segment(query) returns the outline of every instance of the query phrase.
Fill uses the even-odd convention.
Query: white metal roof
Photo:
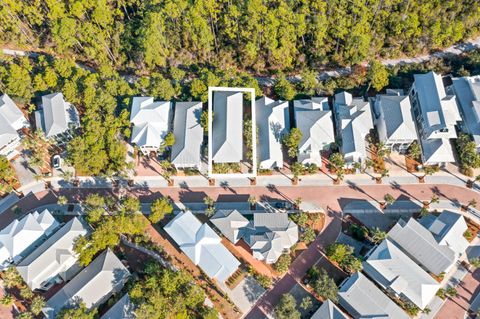
[[[436,281],[405,254],[393,243],[386,238],[371,252],[364,264],[364,271],[379,284],[385,288],[391,289],[399,296],[404,296],[421,309],[424,309],[431,301],[440,287],[440,284]]]
[[[53,319],[61,309],[81,300],[85,303],[87,308],[96,307],[107,299],[111,294],[120,290],[130,275],[128,270],[109,248],[103,252],[83,270],[47,301],[46,305],[43,309],[45,316],[50,319]]]
[[[428,228],[440,245],[446,245],[455,252],[457,258],[462,254],[463,254],[469,245],[469,242],[465,239],[463,235],[468,228],[464,218],[461,214],[456,213],[449,211],[443,211],[433,222]]]
[[[243,92],[215,91],[213,98],[213,112],[214,116],[212,126],[212,143],[213,161],[217,163],[231,163],[240,162],[243,158]]]
[[[288,133],[290,125],[289,114],[288,101],[275,101],[267,97],[262,97],[256,101],[256,120],[259,138],[258,142],[259,146],[259,151],[257,155],[260,164],[260,168],[267,169],[278,167],[283,167],[282,137]]]
[[[320,151],[329,147],[331,143],[335,142],[332,112],[329,107],[328,102],[328,98],[324,97],[314,97],[309,100],[294,100],[294,106],[296,126],[302,133],[302,138],[299,144],[299,158],[304,164],[309,163],[314,163],[321,167],[322,163]]]
[[[473,135],[478,147],[480,147],[480,75],[471,77],[453,78],[453,88],[461,111],[463,123],[467,133]]]
[[[19,137],[17,131],[23,127],[29,126],[28,121],[20,110],[7,94],[3,94],[5,95],[0,96],[0,149],[6,145],[14,139]]]
[[[42,109],[39,114],[41,123],[36,124],[43,129],[47,138],[49,138],[65,132],[69,129],[69,123],[74,123],[78,124],[79,122],[78,114],[74,106],[64,100],[64,97],[62,93],[55,93],[42,96]]]
[[[327,299],[317,310],[311,317],[311,319],[348,319],[347,315],[344,314],[331,300]]]
[[[218,210],[215,214],[210,220],[220,231],[223,235],[231,241],[231,242],[236,243],[243,237],[245,228],[249,223],[248,219],[244,217],[241,213],[236,210]]]
[[[342,139],[341,151],[347,161],[362,161],[367,157],[365,138],[373,127],[373,118],[370,103],[360,98],[353,98],[351,94],[345,91],[335,95],[335,103],[334,103],[337,126]]]
[[[114,304],[100,319],[134,319],[137,317],[134,313],[134,306],[129,297],[128,292]]]
[[[178,167],[200,167],[201,163],[201,147],[203,140],[203,129],[200,123],[200,119],[202,111],[202,102],[177,102],[175,106],[174,129],[175,143],[172,147],[171,158],[173,164]]]
[[[339,303],[351,315],[356,319],[370,318],[375,319],[409,319],[409,316],[377,287],[361,273],[357,272],[350,277],[343,283],[339,289]]]
[[[414,74],[414,86],[418,99],[424,123],[425,136],[428,138],[432,137],[431,134],[442,129],[448,129],[448,132],[442,133],[441,137],[437,134],[436,137],[455,138],[456,134],[454,127],[457,121],[460,121],[461,119],[456,102],[455,96],[447,95],[443,84],[442,77],[434,72],[429,72],[425,74]]]
[[[174,219],[167,224],[164,228],[168,234],[178,245],[183,252],[210,277],[222,282],[226,281],[238,268],[241,263],[221,244],[221,238],[206,224],[202,224],[190,211],[178,214]]]
[[[168,132],[171,115],[171,103],[167,101],[160,101],[154,102],[153,97],[133,97],[130,118],[130,122],[134,125],[132,131],[131,142],[141,147],[143,146],[150,147],[159,148],[165,136]]]
[[[73,249],[75,240],[89,232],[89,227],[76,217],[75,217],[67,223],[18,264],[17,270],[29,287],[33,290],[40,288],[43,282],[56,276],[57,274],[67,272],[71,267],[75,267],[77,256]]]
[[[413,218],[409,218],[408,222],[401,220],[388,232],[388,238],[396,244],[408,255],[418,263],[423,266],[429,271],[437,275],[447,271],[452,265],[456,259],[454,251],[446,245],[442,245],[438,243],[430,231]]]
[[[437,138],[425,139],[421,138],[422,153],[425,165],[432,165],[451,162],[455,162],[455,160],[452,147],[449,139],[445,138]]]
[[[48,210],[44,210],[41,214],[36,213],[29,214],[19,220],[15,220],[6,227],[0,231],[0,263],[5,262],[8,258],[16,259],[28,248],[43,236],[49,233],[58,226],[58,222],[53,218]]]
[[[413,120],[410,100],[408,96],[396,94],[386,94],[384,95],[377,95],[374,104],[377,117],[376,123],[380,141],[387,142],[396,140],[413,141],[418,139],[415,124]]]

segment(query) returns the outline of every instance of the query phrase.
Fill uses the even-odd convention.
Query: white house
[[[191,212],[180,213],[163,228],[171,238],[177,243],[180,248],[190,259],[194,264],[199,266],[208,276],[222,283],[226,281],[231,275],[237,271],[240,263],[223,245],[220,238],[211,227],[206,224],[202,224]]]
[[[216,163],[234,163],[241,162],[243,158],[243,92],[215,91],[213,94],[213,112],[212,135],[212,160]]]
[[[171,117],[171,103],[167,101],[160,101],[154,102],[153,97],[133,97],[130,117],[130,121],[133,126],[131,137],[131,143],[137,145],[144,154],[147,155],[151,152],[157,152],[161,145],[165,136],[169,132]]]
[[[130,275],[129,271],[109,248],[103,252],[85,268],[48,300],[45,306],[42,310],[47,319],[51,319],[55,318],[59,311],[65,307],[70,307],[80,301],[84,302],[87,308],[90,309],[98,306],[104,302],[114,293],[119,292]]]
[[[453,78],[453,89],[459,106],[462,119],[462,123],[461,127],[464,132],[471,135],[477,146],[477,151],[480,151],[480,76]]]
[[[21,129],[29,127],[29,122],[22,112],[15,104],[7,94],[0,96],[0,154],[8,158],[6,159],[11,159],[18,154],[17,148],[20,144],[22,134]]]
[[[359,271],[348,278],[340,285],[338,293],[339,300],[339,304],[355,319],[375,318],[378,319],[409,319],[410,317],[374,284]]]
[[[283,168],[283,160],[282,139],[284,135],[288,133],[290,125],[290,119],[289,114],[288,101],[275,101],[267,97],[262,97],[256,101],[256,122],[258,133],[258,144],[260,145],[257,155],[260,169],[266,169]]]
[[[202,102],[176,102],[175,107],[174,124],[173,131],[175,138],[175,143],[172,147],[171,154],[171,163],[177,168],[195,168],[200,169],[201,165],[201,148],[203,140],[203,129],[200,123],[200,119],[202,111]]]
[[[365,140],[371,129],[374,129],[371,107],[370,103],[360,98],[353,98],[351,94],[347,92],[342,92],[335,95],[334,108],[337,127],[337,132],[341,137],[341,145],[340,149],[345,159],[345,163],[350,164],[356,162],[364,162],[367,157],[366,144]]]
[[[366,259],[363,263],[363,269],[366,274],[386,290],[394,296],[408,302],[411,302],[421,309],[424,309],[432,300],[440,287],[439,283],[412,260],[393,243],[390,240],[386,239],[368,253]]]
[[[414,120],[413,120],[411,104],[408,95],[404,95],[402,90],[395,90],[387,89],[387,94],[378,94],[373,101],[375,117],[375,123],[378,133],[380,141],[384,143],[386,147],[404,154],[412,142],[418,139]]]
[[[32,252],[17,265],[17,270],[31,290],[40,289],[47,289],[55,283],[64,282],[68,281],[81,270],[81,266],[77,262],[77,255],[74,250],[75,240],[89,233],[90,229],[83,221],[76,217],[74,217]]]
[[[15,220],[6,227],[0,231],[0,263],[1,267],[6,267],[12,263],[16,263],[27,255],[27,251],[30,250],[33,245],[37,243],[43,238],[50,235],[58,226],[59,224],[53,217],[48,210],[45,210],[40,213],[36,212],[29,214],[19,220]]]
[[[434,72],[430,72],[425,74],[414,74],[414,83],[409,93],[417,126],[417,130],[420,138],[422,151],[422,160],[425,165],[444,165],[447,163],[455,161],[450,139],[457,138],[455,126],[461,119],[454,94],[447,95],[443,84],[442,77]]]
[[[62,93],[55,93],[42,96],[42,105],[41,109],[35,112],[36,127],[41,128],[47,138],[60,138],[64,137],[69,138],[71,130],[78,127],[80,123],[78,112],[72,104],[66,102]]]
[[[303,164],[315,164],[322,167],[322,161],[321,152],[330,148],[331,144],[335,142],[332,113],[328,104],[328,98],[324,97],[313,97],[309,100],[294,100],[294,110],[296,126],[302,133],[302,138],[298,147],[298,160]]]

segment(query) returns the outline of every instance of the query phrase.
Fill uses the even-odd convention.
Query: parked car
[[[61,159],[60,155],[57,154],[52,157],[52,167],[56,169],[59,169],[61,166]]]

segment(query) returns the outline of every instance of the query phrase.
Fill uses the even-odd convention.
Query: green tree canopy
[[[173,211],[173,206],[167,198],[163,197],[153,201],[151,207],[151,212],[149,216],[149,220],[153,223],[156,223],[162,220],[167,214],[171,214]]]
[[[280,299],[280,300],[274,311],[276,319],[300,319],[301,315],[299,311],[297,310],[297,306],[295,298],[290,294],[284,294]]]

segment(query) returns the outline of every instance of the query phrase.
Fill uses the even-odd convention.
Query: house
[[[463,235],[467,231],[468,227],[464,218],[461,214],[445,210],[438,216],[429,215],[427,218],[421,220],[421,222],[433,235],[438,244],[447,246],[454,251],[456,260],[465,252],[469,245],[469,243]]]
[[[99,318],[102,319],[135,319],[136,317],[134,312],[135,308],[129,297],[128,292],[116,302],[104,315]]]
[[[32,252],[17,265],[17,270],[31,290],[40,289],[46,290],[56,283],[68,281],[82,269],[77,262],[77,255],[74,250],[74,246],[76,239],[89,233],[90,229],[80,218],[74,217]]]
[[[414,83],[409,93],[422,149],[422,158],[424,165],[444,165],[447,163],[455,161],[450,139],[457,138],[455,126],[461,119],[454,94],[447,95],[442,81],[442,77],[434,72],[430,72],[425,74],[414,74]]]
[[[268,169],[283,168],[283,155],[282,142],[283,136],[288,133],[290,126],[290,122],[288,101],[275,101],[266,97],[261,97],[255,104],[256,125],[258,130],[258,144],[262,147],[259,147],[257,155],[260,169]]]
[[[409,319],[408,315],[376,286],[360,272],[357,272],[347,279],[340,285],[338,294],[339,298],[339,304],[355,319],[373,318],[398,319]]]
[[[211,222],[233,243],[237,243],[239,239],[243,239],[250,247],[255,258],[270,264],[276,262],[281,255],[289,250],[298,240],[298,226],[288,218],[288,214],[282,213],[270,213],[262,212],[253,214],[253,220],[249,221],[236,210],[220,210],[211,218]]]
[[[154,102],[153,97],[133,97],[130,117],[130,121],[133,126],[131,137],[131,143],[136,145],[139,147],[143,154],[147,155],[151,152],[157,152],[161,146],[162,143],[165,136],[169,130],[171,118],[171,103],[167,101],[160,101]]]
[[[213,109],[212,138],[212,160],[216,163],[237,163],[242,161],[243,157],[243,92],[215,91],[213,97]]]
[[[366,259],[363,263],[363,269],[366,274],[378,284],[394,296],[403,300],[414,304],[421,309],[424,309],[431,301],[440,287],[439,283],[412,260],[393,243],[389,240],[385,238],[379,245],[375,247],[367,254]]]
[[[171,152],[171,162],[177,169],[182,168],[193,168],[200,169],[201,165],[201,148],[203,141],[203,129],[200,123],[200,119],[202,111],[202,102],[177,102],[175,105],[174,128],[173,132],[175,137],[175,143],[172,147]]]
[[[328,98],[324,97],[313,97],[309,100],[294,100],[294,110],[296,126],[302,133],[302,138],[298,147],[298,161],[304,164],[315,164],[320,167],[322,164],[321,152],[330,149],[330,147],[335,141],[332,112],[328,103]]]
[[[353,98],[351,94],[347,92],[342,92],[335,95],[334,107],[337,131],[338,135],[341,136],[341,145],[340,150],[344,157],[347,165],[356,162],[364,162],[367,157],[366,144],[366,137],[374,127],[373,122],[373,118],[370,103],[365,101],[361,98]]]
[[[463,132],[471,135],[477,146],[477,151],[480,151],[480,76],[474,76],[470,77],[453,78],[453,89],[456,96],[462,119],[461,128]]]
[[[349,317],[342,312],[331,300],[327,299],[317,310],[311,317],[311,319],[348,319]]]
[[[184,254],[186,254],[194,264],[198,266],[210,277],[221,283],[225,282],[238,269],[240,262],[222,245],[220,237],[206,224],[202,224],[190,211],[179,214],[164,227],[164,229],[180,248]]]
[[[22,134],[21,129],[29,127],[29,122],[22,112],[15,104],[7,94],[0,96],[0,155],[7,157],[9,160],[20,153],[16,150],[20,143]]]
[[[408,223],[401,219],[397,223],[388,233],[388,239],[396,244],[403,252],[429,272],[438,276],[442,273],[447,273],[454,264],[457,259],[453,250],[446,245],[440,245],[430,231],[413,218],[409,218]]]
[[[387,94],[378,94],[373,101],[373,106],[375,117],[375,123],[378,133],[379,141],[384,143],[385,146],[391,149],[402,153],[406,152],[411,143],[418,139],[415,125],[412,114],[412,110],[409,97],[403,94],[403,90],[395,90],[387,89]]]
[[[70,103],[66,102],[62,93],[54,93],[42,96],[42,108],[35,112],[35,119],[37,128],[42,129],[45,134],[46,138],[70,138],[70,131],[80,126],[80,122],[77,109]]]
[[[46,318],[51,319],[55,318],[59,311],[63,308],[71,306],[79,302],[83,302],[88,309],[96,307],[104,302],[114,293],[120,291],[130,275],[128,270],[109,248],[103,252],[93,261],[46,302],[46,306],[42,310]]]
[[[35,212],[27,215],[19,220],[15,220],[6,227],[0,231],[0,265],[4,267],[8,266],[11,263],[16,263],[28,254],[28,252],[33,245],[37,243],[43,238],[50,235],[58,226],[59,224],[53,217],[48,210],[44,209],[41,213]]]

